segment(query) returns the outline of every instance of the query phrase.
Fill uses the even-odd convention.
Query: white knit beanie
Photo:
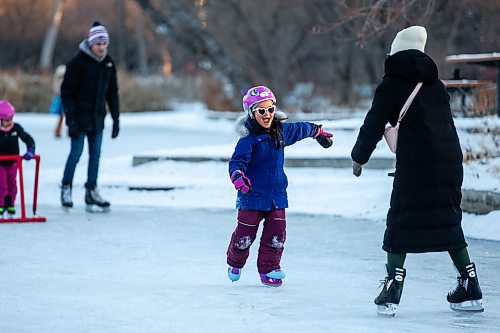
[[[424,52],[426,42],[427,38],[427,33],[425,28],[421,26],[412,26],[398,32],[392,43],[391,48],[389,55],[392,55],[398,52],[406,50],[415,49]]]
[[[88,40],[88,45],[91,47],[97,43],[102,43],[109,44],[110,40],[109,35],[107,29],[98,22],[94,22],[92,27],[89,31]]]

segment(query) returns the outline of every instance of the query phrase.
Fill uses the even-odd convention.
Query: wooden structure
[[[470,88],[483,87],[489,85],[493,84],[492,83],[491,81],[483,80],[470,80],[465,79],[461,80],[442,80],[443,84],[448,88]]]
[[[473,95],[475,100],[474,112],[481,113],[491,109],[495,109],[495,105],[494,103],[495,97],[494,92],[492,97],[490,88],[494,85],[492,81],[482,80],[475,80],[462,79],[458,80],[442,80],[443,83],[447,90],[450,94],[457,93],[461,96],[460,105],[460,112],[465,116],[471,114],[466,105],[466,95]]]
[[[472,54],[467,54],[451,55],[446,57],[446,61],[449,63],[462,63],[496,68],[496,105],[495,107],[497,115],[500,117],[500,53],[494,52],[495,53]]]

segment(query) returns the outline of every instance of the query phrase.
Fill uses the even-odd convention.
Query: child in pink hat
[[[0,155],[19,155],[19,148],[18,139],[21,139],[27,146],[27,152],[23,155],[23,159],[28,160],[32,159],[35,154],[35,143],[32,137],[17,123],[13,123],[13,117],[15,113],[15,109],[13,105],[6,100],[0,100]],[[17,193],[17,172],[18,166],[16,160],[5,160],[0,162],[0,218],[6,212],[11,216],[15,214],[15,201]]]
[[[256,86],[242,92],[243,96],[243,106],[245,114],[237,120],[235,128],[240,137],[230,160],[228,168],[230,179],[238,193],[236,201],[237,215],[237,224],[230,241],[227,252],[228,276],[231,281],[238,281],[249,256],[251,244],[256,240],[259,226],[263,220],[263,228],[258,251],[257,266],[261,281],[265,286],[280,287],[285,276],[280,264],[286,238],[286,217],[285,210],[288,206],[287,190],[288,182],[284,169],[284,148],[290,146],[301,140],[308,138],[315,138],[322,147],[327,148],[332,145],[332,134],[323,130],[321,126],[310,122],[282,122],[287,117],[276,109],[276,99],[274,94],[267,86]]]

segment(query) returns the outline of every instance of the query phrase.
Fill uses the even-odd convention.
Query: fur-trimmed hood
[[[247,124],[247,120],[251,120],[250,119],[247,115],[243,115],[238,118],[235,122],[234,128],[237,135],[241,137],[245,137],[249,135],[250,131],[246,124]],[[284,112],[280,111],[276,111],[274,120],[275,119],[279,121],[285,121],[289,118],[288,117]]]

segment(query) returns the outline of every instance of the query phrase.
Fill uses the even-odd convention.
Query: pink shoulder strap
[[[397,124],[397,125],[394,127],[399,128],[400,123],[403,118],[404,117],[412,102],[417,94],[423,83],[421,82],[419,82],[414,89],[403,106],[400,112]]]

